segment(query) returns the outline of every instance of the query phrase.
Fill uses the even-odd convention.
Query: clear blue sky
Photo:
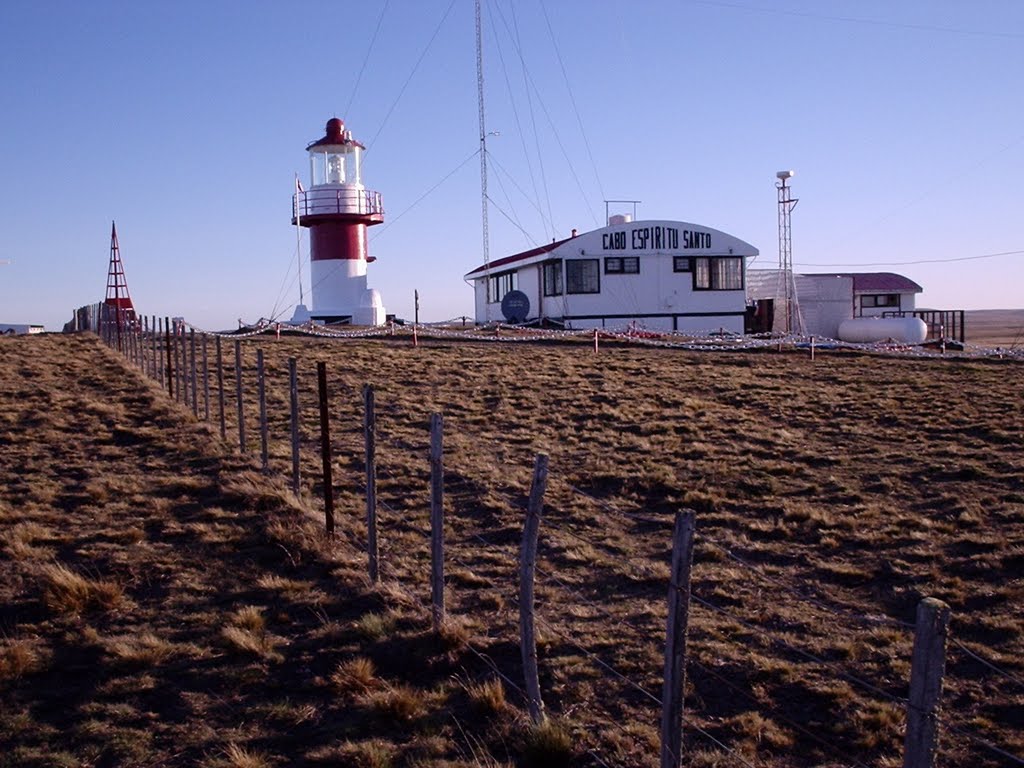
[[[1024,251],[1020,185],[1024,175],[1024,3],[1019,0],[544,0],[484,0],[486,127],[501,134],[490,138],[491,259],[602,224],[605,198],[641,200],[637,217],[688,220],[732,233],[761,249],[755,267],[777,264],[776,170],[794,169],[794,265],[806,271],[892,270],[925,286],[918,305],[945,308],[1016,308],[1024,306],[1024,254],[932,264],[894,264]],[[398,0],[371,2],[68,2],[8,0],[0,5],[0,169],[0,272],[0,322],[36,322],[58,331],[74,307],[104,298],[111,220],[116,220],[128,285],[142,314],[178,315],[211,330],[290,311],[298,299],[295,232],[289,221],[294,172],[309,173],[304,146],[321,136],[326,119],[337,114],[368,148],[364,169],[367,187],[382,192],[388,220],[371,231],[370,285],[381,290],[387,310],[411,318],[414,288],[420,291],[422,319],[439,320],[473,312],[471,293],[461,276],[482,261],[473,0]]]

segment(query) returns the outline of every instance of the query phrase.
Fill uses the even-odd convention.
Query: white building
[[[839,326],[843,321],[855,318],[880,316],[899,312],[911,316],[916,310],[916,295],[924,290],[915,282],[901,275],[887,272],[870,273],[818,273],[793,275],[798,321],[794,330],[805,334],[833,338],[839,338]],[[761,325],[747,330],[765,331],[782,329],[785,315],[784,282],[779,271],[773,270],[751,270],[747,276],[747,294],[749,302],[756,307],[756,316]],[[763,319],[772,314],[775,323],[767,323],[767,327]]]
[[[0,334],[8,335],[39,334],[44,332],[44,326],[40,324],[8,324],[0,323]]]
[[[741,334],[744,329],[746,259],[757,255],[759,250],[736,237],[702,225],[670,220],[631,221],[627,216],[611,216],[606,227],[555,242],[481,265],[464,276],[474,286],[476,322],[504,320],[502,301],[510,294],[524,322],[552,321],[570,328],[622,328],[632,324],[649,330],[697,333],[720,329]]]

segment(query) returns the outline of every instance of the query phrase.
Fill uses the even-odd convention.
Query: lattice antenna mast
[[[112,308],[116,319],[116,327],[120,346],[121,331],[127,320],[132,319],[134,315],[134,308],[129,292],[120,253],[116,229],[116,223],[112,221],[110,257],[107,280],[106,296],[104,304]]]
[[[783,285],[782,297],[785,302],[785,333],[789,334],[799,331],[799,315],[792,260],[791,212],[799,201],[791,196],[792,189],[787,182],[794,175],[794,171],[777,171],[778,215],[779,262],[779,278]]]
[[[483,259],[486,277],[485,290],[489,291],[490,280],[489,269],[489,235],[488,212],[487,173],[487,149],[486,145],[487,135],[485,120],[484,85],[482,54],[482,38],[481,5],[480,0],[475,0],[475,9],[476,56],[480,145],[481,204],[482,226],[482,239]],[[490,311],[489,296],[485,296],[485,322],[490,323]]]

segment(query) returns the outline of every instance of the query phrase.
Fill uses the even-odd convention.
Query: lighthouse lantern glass
[[[361,149],[356,146],[347,146],[342,149],[310,151],[311,177],[311,185],[336,184],[361,184]]]

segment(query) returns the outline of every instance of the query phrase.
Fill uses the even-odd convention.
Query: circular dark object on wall
[[[506,293],[501,302],[501,310],[506,320],[510,323],[516,324],[524,322],[528,316],[530,308],[530,302],[528,296],[523,292],[519,290],[513,290]]]

